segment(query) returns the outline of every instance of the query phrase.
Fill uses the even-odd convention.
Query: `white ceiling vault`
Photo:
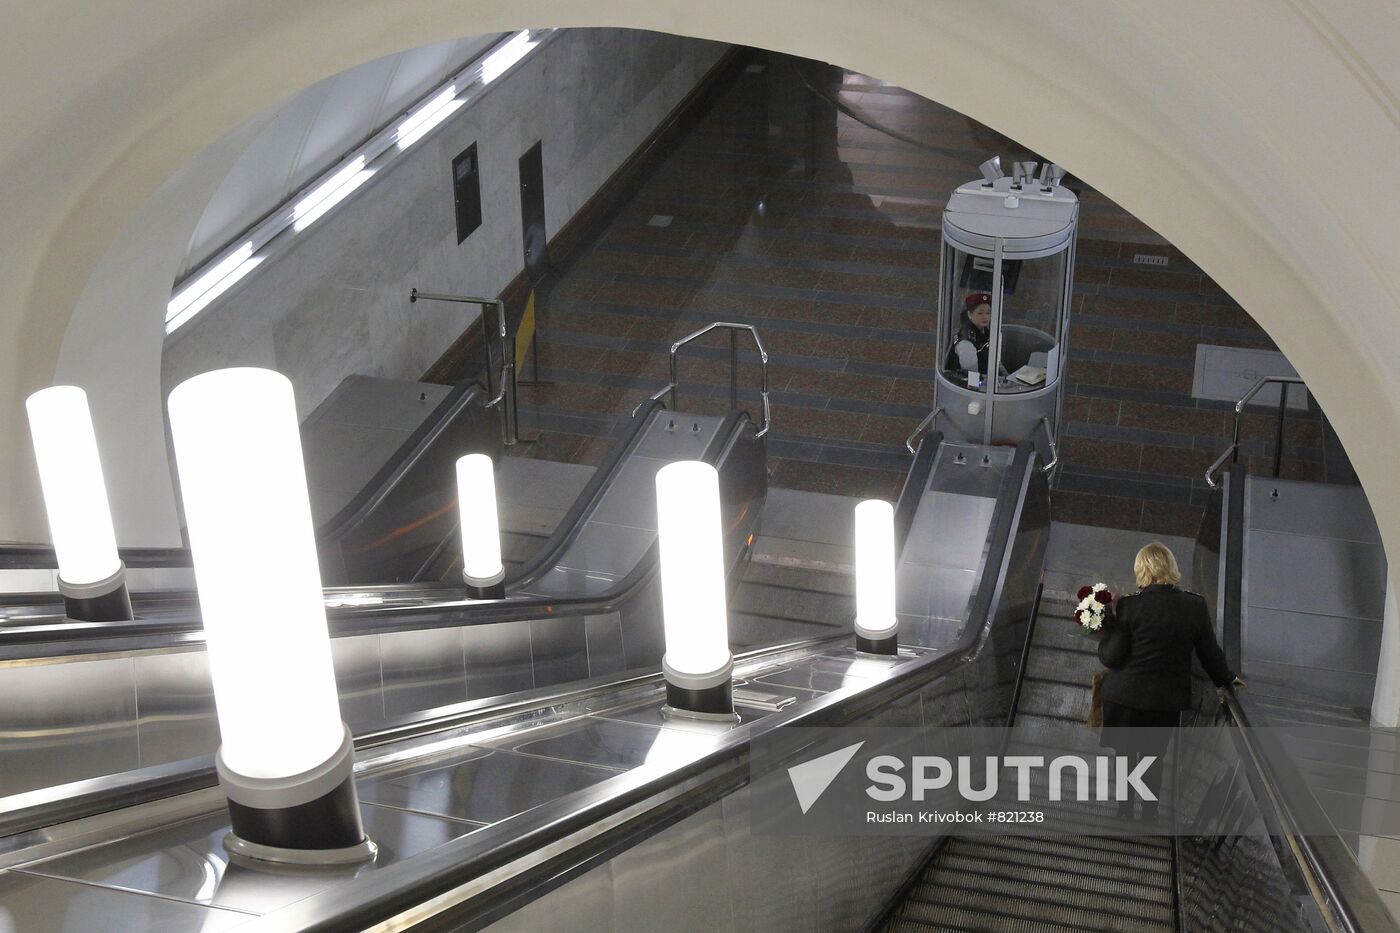
[[[187,253],[176,278],[182,278],[337,161],[348,151],[356,148],[491,45],[499,36],[493,34],[441,42],[389,55],[319,81],[274,106],[274,114],[252,118],[263,124],[213,193],[191,237]]]

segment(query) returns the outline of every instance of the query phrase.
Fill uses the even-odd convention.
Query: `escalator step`
[[[935,873],[927,877],[936,881],[942,871],[985,873],[998,878],[1017,879],[1018,883],[1033,884],[1063,884],[1066,877],[1066,863],[1061,862],[1057,868],[1000,860],[974,854],[957,852],[940,856]],[[1085,890],[1107,893],[1112,886],[1128,879],[1128,875],[1119,876],[1116,872],[1129,870],[1110,857],[1097,862],[1101,870],[1097,872],[1076,871]],[[1139,896],[1145,900],[1161,902],[1170,900],[1171,890],[1163,874],[1136,871],[1132,876]],[[1104,866],[1111,866],[1109,873],[1112,880],[1107,880],[1102,870]]]
[[[1080,873],[1068,877],[1064,870],[1040,869],[954,855],[912,888],[913,895],[922,901],[938,901],[934,895],[940,884],[952,884],[961,887],[982,887],[989,891],[1001,891],[1015,898],[1028,891],[1062,891],[1068,878],[1072,878],[1072,888],[1086,898],[1105,897],[1122,898],[1124,887],[1130,887],[1135,901],[1141,901],[1146,912],[1172,905],[1172,890],[1164,885],[1144,884],[1125,885],[1125,877]],[[965,877],[973,884],[965,884]]]
[[[1058,836],[1036,837],[981,836],[965,838],[959,841],[1009,852],[1026,852],[1074,858],[1125,858],[1138,861],[1149,867],[1162,867],[1170,863],[1170,843],[1159,837],[1134,837]]]
[[[1169,909],[1161,920],[1143,920],[1125,916],[1106,909],[1085,909],[1047,904],[1021,897],[1013,900],[1002,894],[947,889],[943,902],[936,904],[908,901],[901,908],[900,919],[919,921],[936,927],[978,931],[1025,931],[1029,933],[1062,933],[1067,929],[1105,933],[1126,933],[1130,931],[1169,931],[1173,929]],[[1106,908],[1113,903],[1112,899],[1104,898]]]
[[[1040,845],[1048,840],[1025,840],[1026,845],[1010,848],[987,845],[971,838],[958,841],[957,851],[978,859],[985,859],[1011,866],[1084,874],[1102,874],[1106,866],[1112,866],[1114,872],[1126,872],[1134,883],[1167,885],[1166,874],[1169,870],[1170,861],[1126,855],[1106,855]]]
[[[1109,910],[1130,918],[1155,922],[1171,912],[1170,891],[1132,886],[1114,878],[1095,876],[1091,886],[1088,878],[1045,871],[1021,873],[1022,877],[1013,878],[981,871],[974,866],[964,869],[942,868],[933,881],[922,882],[912,889],[909,900],[932,904],[945,903],[947,891],[958,890],[975,893],[1006,903],[1014,903],[1023,899],[1046,905],[1093,911]],[[1150,899],[1138,896],[1140,891],[1151,891],[1155,896]]]

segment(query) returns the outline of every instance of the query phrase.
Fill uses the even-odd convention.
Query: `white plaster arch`
[[[1400,349],[1400,209],[1385,178],[1400,161],[1400,11],[1386,0],[1114,0],[999,0],[870,0],[858,7],[843,0],[715,0],[702,4],[663,0],[480,0],[471,4],[441,0],[192,0],[176,7],[150,0],[103,5],[61,0],[11,18],[0,44],[0,107],[7,129],[0,141],[0,435],[15,440],[0,455],[0,540],[46,540],[22,414],[23,396],[65,372],[121,380],[121,367],[98,365],[107,349],[73,312],[119,234],[137,224],[152,195],[230,128],[305,85],[368,59],[441,39],[528,26],[627,26],[756,45],[832,62],[901,84],[977,119],[1066,166],[1170,239],[1238,300],[1293,360],[1332,418],[1358,469],[1387,542],[1400,541],[1400,483],[1393,479],[1389,448],[1371,439],[1400,437],[1400,394],[1392,374]],[[127,402],[125,431],[141,449],[108,476],[113,498],[129,497],[122,544],[158,544],[174,540],[164,446],[152,446],[162,412],[157,393]],[[139,303],[109,309],[136,328],[162,311]],[[1346,178],[1362,157],[1376,178]],[[150,275],[170,277],[159,260]]]

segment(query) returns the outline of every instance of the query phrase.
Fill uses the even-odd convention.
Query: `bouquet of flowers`
[[[1078,603],[1072,616],[1084,633],[1098,633],[1113,617],[1113,608],[1116,601],[1116,593],[1104,583],[1099,582],[1089,586],[1082,586],[1077,593]]]

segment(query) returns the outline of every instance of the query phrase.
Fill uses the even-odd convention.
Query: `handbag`
[[[1091,698],[1089,711],[1086,724],[1091,730],[1098,731],[1103,728],[1104,702],[1102,692],[1102,683],[1108,671],[1098,671],[1091,677]]]

